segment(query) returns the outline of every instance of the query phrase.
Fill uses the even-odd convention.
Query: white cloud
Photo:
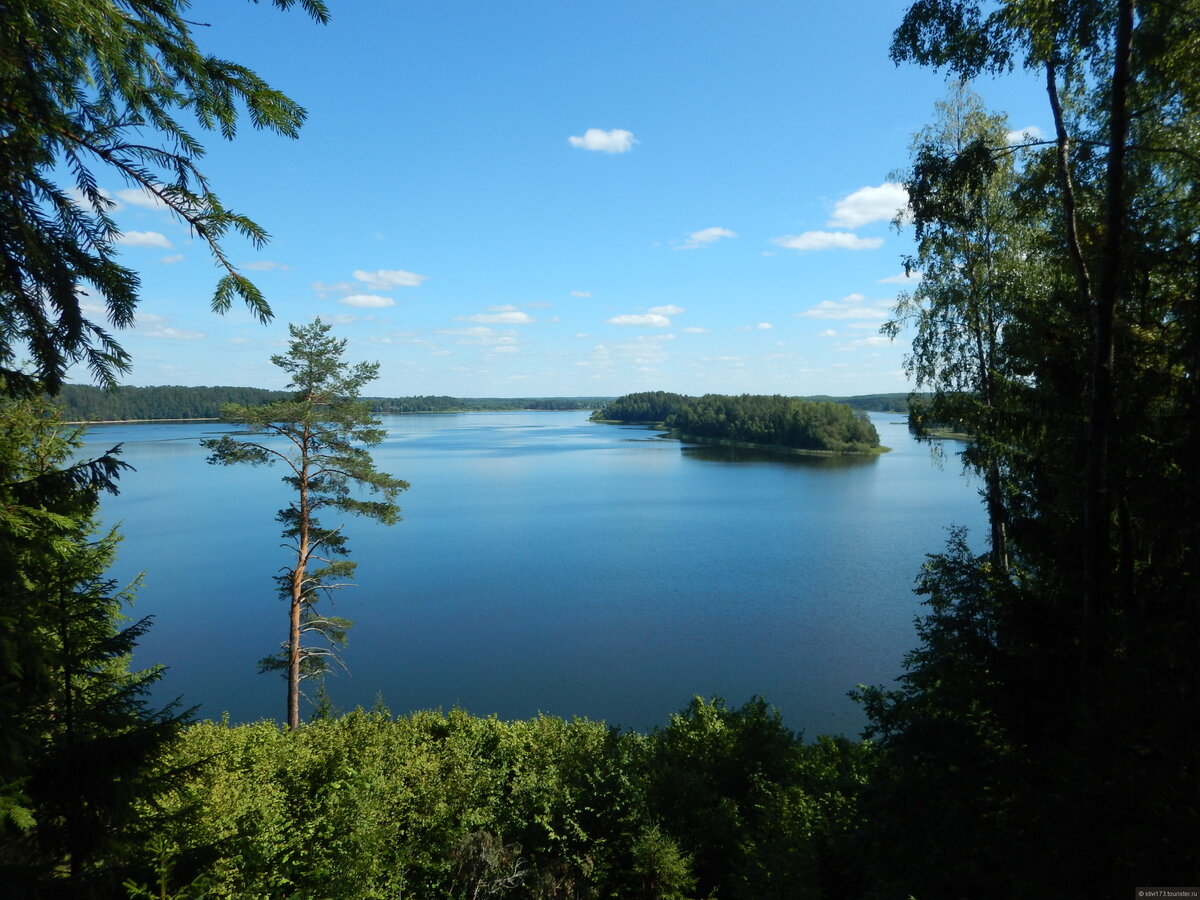
[[[318,295],[323,297],[329,294],[350,292],[354,290],[356,286],[348,282],[341,282],[329,284],[320,281],[312,283],[311,287]]]
[[[284,264],[268,260],[262,260],[243,264],[242,268],[255,271],[269,271],[274,270],[289,271],[290,267]]]
[[[619,362],[624,365],[647,366],[658,365],[670,359],[669,346],[675,339],[674,334],[660,334],[658,335],[641,335],[627,341],[611,344],[598,344],[593,347],[591,357],[594,362],[607,365]]]
[[[709,227],[688,234],[685,242],[673,249],[680,250],[688,250],[697,249],[708,246],[722,238],[733,238],[737,236],[735,232],[721,227]]]
[[[902,184],[890,182],[886,182],[878,186],[861,188],[838,201],[827,225],[836,228],[857,228],[876,221],[889,221],[908,206],[908,195]]]
[[[710,333],[711,329],[695,326],[683,328],[682,331],[686,333],[699,334]]]
[[[621,326],[664,327],[669,327],[671,323],[669,318],[664,315],[653,313],[646,314],[633,314],[619,315],[606,320],[607,324]]]
[[[140,187],[119,190],[115,192],[116,199],[131,206],[152,209],[167,209],[168,207],[157,195],[145,188]]]
[[[592,297],[592,293],[588,291],[583,291],[571,290],[570,295],[577,298],[588,298]]]
[[[67,189],[68,196],[79,206],[106,212],[118,211],[122,206],[110,192],[101,188],[97,188],[97,192],[103,200],[101,207],[93,207],[83,193],[76,186]]]
[[[387,270],[381,269],[374,272],[369,272],[362,270],[355,270],[352,274],[355,279],[367,285],[370,289],[378,291],[386,291],[401,287],[416,287],[429,277],[403,270]]]
[[[826,329],[820,332],[818,336],[828,338],[837,336],[838,332],[833,329]]]
[[[534,318],[510,305],[491,307],[488,313],[465,316],[455,316],[456,321],[465,321],[483,324],[528,324],[534,322]]]
[[[158,247],[164,249],[170,249],[173,245],[163,234],[151,231],[129,231],[124,233],[117,239],[117,243],[127,246],[142,247]]]
[[[592,151],[598,151],[612,154],[628,152],[637,141],[632,133],[623,129],[616,129],[605,131],[600,129],[590,128],[581,136],[570,136],[567,141],[574,147]]]
[[[165,317],[152,314],[139,314],[136,319],[136,325],[141,336],[158,339],[185,340],[198,340],[207,337],[206,333],[199,331],[174,327],[169,324],[170,320]]]
[[[893,301],[876,299],[869,300],[861,294],[854,293],[835,301],[824,301],[809,309],[795,315],[823,319],[872,319],[882,321],[889,316]]]
[[[915,284],[921,281],[923,277],[922,273],[913,271],[909,275],[903,272],[879,280],[878,283],[883,284]]]
[[[494,353],[511,354],[519,353],[519,347],[511,344],[504,344],[492,348],[490,352]]]
[[[1045,133],[1039,128],[1035,126],[1030,126],[1025,128],[1009,131],[1006,135],[1006,140],[1009,145],[1046,140]]]
[[[886,346],[891,343],[891,339],[883,335],[877,335],[869,337],[850,341],[838,345],[837,349],[843,351],[848,351],[866,348],[874,348]]]
[[[360,308],[380,308],[395,306],[395,300],[391,298],[378,295],[366,294],[352,294],[341,299],[339,302],[344,305]]]
[[[647,310],[648,313],[653,314],[667,316],[679,315],[684,313],[686,309],[672,304],[665,305],[652,307]]]
[[[489,327],[481,326],[472,328],[458,329],[446,329],[438,330],[437,334],[457,337],[456,344],[467,346],[492,346],[506,344],[515,344],[518,340],[513,332],[499,332]]]
[[[184,260],[184,254],[173,254],[161,257],[160,261],[165,264],[170,265],[178,263]]]
[[[848,232],[809,231],[798,235],[786,235],[772,240],[773,244],[790,249],[805,251],[810,250],[841,249],[857,250],[877,248],[883,244],[883,239],[878,237],[864,238]]]
[[[759,322],[755,327],[759,330],[770,330],[774,327],[771,323],[767,322]]]

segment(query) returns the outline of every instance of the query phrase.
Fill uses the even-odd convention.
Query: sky
[[[380,362],[380,378],[364,392],[376,396],[443,395],[478,397],[613,396],[635,391],[849,395],[910,390],[903,368],[907,334],[892,342],[878,332],[900,292],[912,288],[901,261],[912,248],[911,229],[889,224],[906,200],[897,179],[907,163],[910,142],[948,90],[944,74],[889,60],[888,45],[907,3],[878,0],[827,3],[793,0],[328,0],[333,21],[322,27],[300,12],[228,0],[199,0],[188,13],[204,50],[246,65],[305,107],[309,116],[297,141],[243,126],[232,143],[208,133],[202,168],[227,207],[251,216],[273,236],[264,249],[230,237],[228,255],[265,293],[276,317],[264,327],[242,308],[218,317],[208,307],[219,272],[203,244],[143,194],[110,175],[100,183],[116,202],[122,260],[142,275],[142,297],[135,327],[117,334],[135,362],[124,383],[285,387],[286,377],[269,359],[286,348],[287,325],[322,318],[347,342],[346,358]],[[1050,130],[1038,83],[1017,74],[975,86],[991,108],[1008,113],[1011,128]]]

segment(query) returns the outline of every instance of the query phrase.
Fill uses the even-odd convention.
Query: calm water
[[[786,723],[807,733],[858,733],[864,718],[845,693],[857,684],[889,682],[915,640],[912,622],[920,607],[910,588],[925,554],[940,550],[952,522],[982,533],[983,515],[975,490],[952,458],[940,469],[892,415],[873,416],[889,455],[857,460],[746,457],[662,440],[646,429],[590,424],[585,413],[530,412],[387,417],[388,440],[375,452],[378,466],[413,484],[401,497],[404,520],[390,529],[351,519],[346,522],[359,586],[340,593],[335,610],[356,622],[345,657],[351,672],[330,680],[330,691],[339,706],[370,705],[379,694],[394,712],[461,705],[475,714],[582,716],[640,729],[662,724],[694,695],[718,695],[737,705],[758,693],[783,710]],[[162,697],[181,695],[203,715],[243,721],[283,714],[283,680],[256,672],[256,664],[285,634],[285,611],[270,579],[286,561],[273,513],[289,500],[278,469],[208,466],[198,441],[224,426],[190,423],[96,426],[88,437],[93,451],[123,442],[125,459],[138,469],[122,479],[122,494],[104,502],[106,522],[121,522],[124,536],[117,576],[146,572],[134,614],[156,616],[136,662],[169,664]]]

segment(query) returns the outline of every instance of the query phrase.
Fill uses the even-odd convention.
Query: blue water
[[[404,520],[392,528],[346,519],[358,585],[339,593],[335,612],[356,622],[344,657],[350,671],[330,680],[329,691],[342,708],[372,704],[379,695],[393,712],[460,705],[475,714],[585,716],[636,729],[660,725],[694,695],[719,695],[738,705],[757,693],[782,709],[787,724],[806,733],[858,733],[865,719],[845,693],[859,683],[890,683],[915,640],[913,618],[921,609],[910,588],[925,554],[940,551],[951,523],[984,532],[978,493],[952,456],[939,468],[895,416],[873,416],[889,454],[863,459],[776,458],[685,446],[640,428],[593,424],[582,411],[384,417],[388,438],[374,453],[379,467],[412,483],[400,499]],[[256,675],[256,665],[285,635],[285,609],[271,578],[287,561],[273,513],[290,499],[278,469],[208,466],[199,439],[228,429],[216,423],[96,425],[87,438],[92,451],[123,443],[125,459],[137,468],[122,479],[122,493],[103,502],[106,523],[120,522],[124,538],[116,574],[125,579],[146,572],[133,614],[156,617],[135,661],[170,666],[159,698],[181,696],[204,716],[244,721],[283,715],[284,687],[279,675]]]

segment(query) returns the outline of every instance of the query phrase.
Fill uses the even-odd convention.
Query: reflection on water
[[[874,454],[818,455],[708,444],[696,444],[684,442],[681,449],[685,459],[708,462],[737,464],[768,463],[824,470],[857,468],[876,464],[880,457]]]
[[[648,429],[590,423],[584,411],[385,417],[386,441],[374,452],[378,466],[413,485],[400,498],[404,520],[391,529],[349,518],[344,525],[357,570],[355,587],[339,594],[335,613],[355,621],[346,656],[351,676],[333,679],[329,692],[341,707],[370,706],[379,693],[395,712],[460,704],[473,713],[582,715],[640,729],[662,724],[694,694],[722,696],[736,705],[758,693],[781,708],[790,726],[808,732],[856,733],[864,718],[845,696],[856,684],[890,682],[914,641],[912,622],[919,606],[910,589],[925,554],[941,549],[948,524],[961,523],[982,531],[983,514],[975,491],[952,462],[939,469],[901,426],[874,419],[889,453],[870,457],[810,457],[665,441]],[[208,466],[198,440],[227,429],[208,423],[101,426],[89,434],[90,451],[124,442],[125,458],[138,470],[123,477],[120,496],[104,498],[103,512],[125,535],[114,577],[124,581],[146,571],[135,614],[156,617],[136,661],[169,665],[160,696],[201,705],[203,716],[229,711],[234,722],[283,714],[280,679],[256,674],[256,662],[283,638],[285,615],[271,578],[286,561],[274,513],[292,499],[278,469]]]

